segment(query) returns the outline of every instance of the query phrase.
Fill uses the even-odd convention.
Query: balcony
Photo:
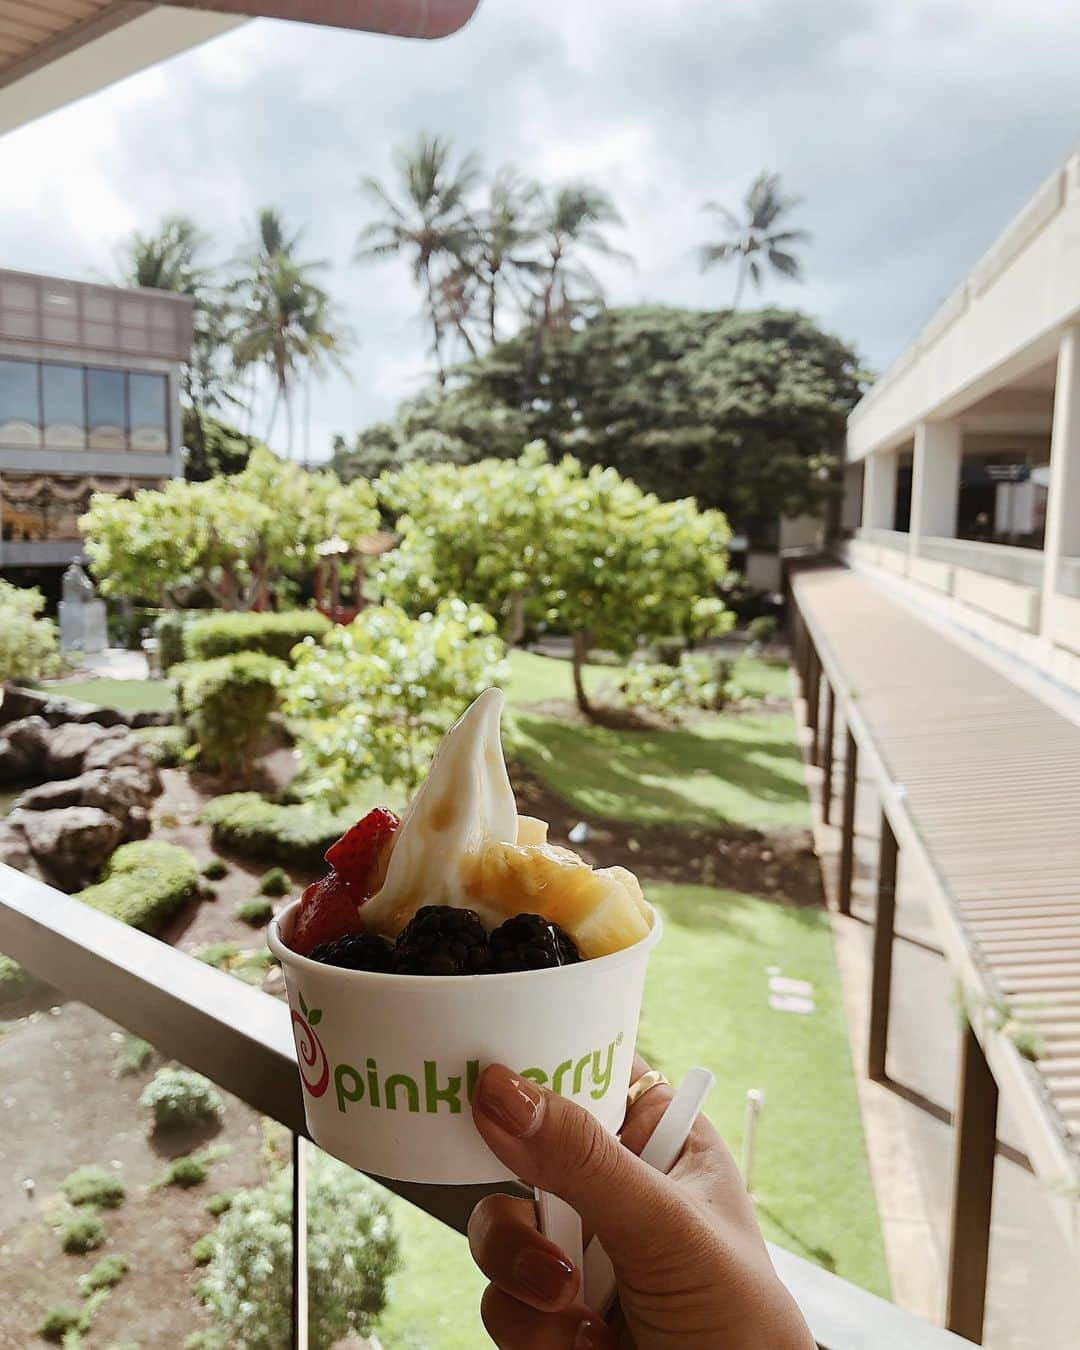
[[[295,1142],[303,1136],[305,1124],[287,1005],[102,914],[13,869],[0,865],[0,948],[69,998],[81,1001],[166,1054],[204,1074],[248,1106],[284,1126],[294,1137],[294,1271],[292,1347],[301,1350],[307,1345],[306,1321],[305,1220],[303,1204],[305,1149]],[[970,1343],[919,1320],[781,1248],[772,1247],[774,1263],[808,1318],[820,1350],[959,1350]],[[416,1186],[382,1183],[442,1222],[462,1231],[473,1205],[488,1188]],[[12,1104],[19,1100],[19,1083],[7,1082],[6,1094]]]

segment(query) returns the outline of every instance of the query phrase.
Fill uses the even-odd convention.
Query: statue
[[[62,577],[62,599],[59,606],[61,645],[63,651],[81,650],[86,653],[102,652],[107,644],[105,603],[97,597],[93,583],[78,563],[71,563]]]

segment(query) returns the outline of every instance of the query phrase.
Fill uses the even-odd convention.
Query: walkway
[[[869,1078],[887,1082],[939,1061],[918,1087],[941,1106],[943,1093],[940,1015],[925,1018],[925,1044],[920,1047],[911,1021],[953,981],[961,981],[978,1035],[962,1039],[963,1063],[969,1094],[958,1230],[953,1233],[959,1263],[950,1292],[954,1325],[974,1335],[981,1329],[980,1206],[993,1171],[985,1151],[996,1102],[995,1078],[1002,1091],[1010,1137],[1028,1153],[1047,1189],[1044,1210],[1056,1208],[1067,1229],[1075,1232],[1076,1211],[1061,1194],[1080,1163],[1080,841],[1075,823],[1080,799],[1080,729],[905,608],[863,577],[834,568],[798,574],[793,590],[824,668],[826,687],[818,748],[832,787],[842,787],[840,765],[830,774],[825,729],[830,720],[837,755],[850,743],[838,724],[850,720],[860,752],[858,778],[880,789],[879,896],[865,1053]],[[896,841],[902,845],[899,929],[916,929],[945,950],[952,974],[942,979],[939,960],[916,945],[901,944],[893,1014],[907,1034],[896,1033],[887,1071]],[[811,707],[818,681],[817,662],[804,643],[804,664]],[[1038,1054],[1037,1066],[1019,1054],[1017,1044]],[[851,890],[843,876],[835,878],[841,900]],[[913,966],[922,966],[922,984],[913,988]],[[830,793],[833,820],[839,812],[838,793]],[[867,794],[860,790],[859,810],[865,813]]]

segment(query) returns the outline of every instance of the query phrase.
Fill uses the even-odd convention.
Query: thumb
[[[592,1115],[569,1100],[545,1090],[501,1065],[492,1065],[480,1076],[473,1102],[474,1120],[482,1137],[501,1162],[527,1183],[561,1197],[579,1213],[586,1229],[596,1232],[614,1265],[628,1276],[638,1269],[653,1269],[673,1250],[685,1245],[688,1208],[674,1187],[622,1145]]]

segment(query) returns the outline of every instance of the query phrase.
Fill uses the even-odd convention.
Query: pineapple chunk
[[[509,917],[524,912],[535,912],[560,925],[574,941],[584,959],[604,956],[635,944],[648,934],[652,922],[635,876],[620,867],[594,871],[571,851],[542,844],[524,846],[490,842],[480,853],[471,856],[462,872],[466,892],[478,902]]]
[[[547,842],[548,832],[548,823],[538,818],[518,814],[517,821],[517,831],[516,842],[518,846],[540,845]]]

